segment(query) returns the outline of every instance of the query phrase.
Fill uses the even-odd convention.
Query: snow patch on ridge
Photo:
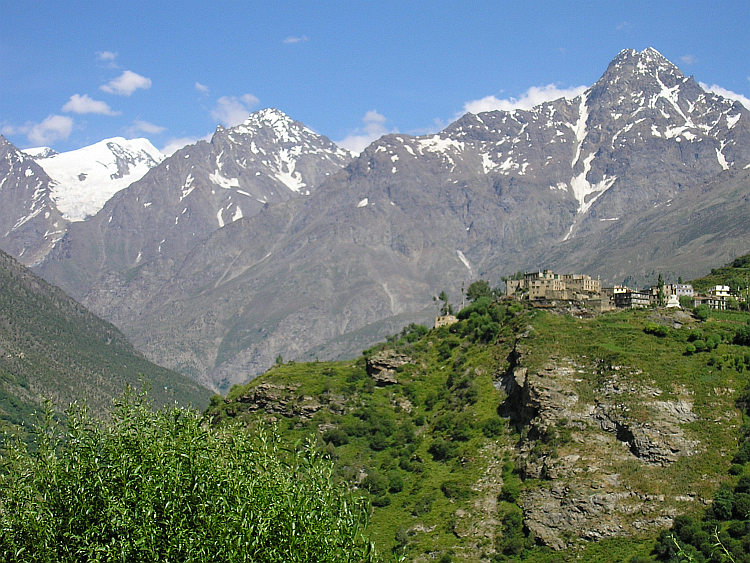
[[[457,249],[456,252],[458,257],[464,265],[469,271],[472,276],[473,274],[473,269],[469,261],[465,256],[462,251]]]
[[[222,175],[220,171],[216,170],[215,172],[209,175],[209,180],[216,185],[224,189],[240,188],[238,178],[228,178]]]

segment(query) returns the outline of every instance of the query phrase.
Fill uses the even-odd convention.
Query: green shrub
[[[734,343],[740,345],[746,346],[750,346],[750,324],[747,324],[737,329],[734,338]]]
[[[709,317],[710,313],[710,308],[706,305],[699,305],[693,309],[693,314],[698,320],[702,321],[706,321]]]
[[[428,453],[430,453],[435,461],[445,461],[457,456],[457,448],[454,444],[441,438],[436,438],[432,443],[428,449]]]
[[[713,512],[716,517],[721,520],[727,520],[731,518],[733,512],[734,494],[730,487],[722,485],[716,493],[713,500],[712,509]]]
[[[343,430],[339,428],[333,428],[328,430],[323,433],[322,438],[326,443],[331,443],[337,447],[348,443],[348,437],[347,433]]]
[[[503,483],[500,495],[499,496],[500,500],[515,504],[519,499],[521,491],[521,484],[519,479],[517,478],[507,480]]]
[[[394,494],[403,491],[404,483],[400,473],[397,471],[391,471],[388,478],[389,482],[389,492]]]
[[[483,433],[486,437],[491,438],[499,436],[504,432],[505,426],[504,422],[499,418],[492,418],[486,420],[481,424],[481,428]]]
[[[447,499],[462,500],[468,498],[470,494],[470,487],[464,483],[457,480],[448,480],[441,485],[441,490]]]
[[[50,408],[30,448],[16,441],[7,445],[0,481],[0,559],[7,561],[216,561],[244,560],[265,561],[345,561],[373,557],[367,541],[362,538],[366,514],[362,502],[332,480],[332,466],[310,438],[301,448],[288,451],[274,430],[250,430],[240,425],[222,429],[210,428],[198,412],[169,407],[154,413],[144,395],[127,392],[104,422],[91,418],[84,409],[70,408],[66,432],[53,425]]]
[[[652,334],[658,337],[664,337],[669,334],[669,330],[666,326],[651,322],[647,322],[643,330],[647,334]]]
[[[433,493],[427,493],[418,497],[415,502],[414,506],[412,510],[412,515],[419,516],[428,513],[431,509],[433,503],[435,499]]]

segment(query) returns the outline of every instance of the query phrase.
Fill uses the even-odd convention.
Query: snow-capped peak
[[[40,149],[32,149],[23,152],[37,159],[38,163],[54,181],[51,196],[63,216],[70,221],[80,221],[97,212],[116,193],[142,177],[148,170],[161,162],[165,157],[145,138],[127,140],[121,137],[106,139],[86,147],[45,157],[39,156],[45,152]]]
[[[47,158],[57,155],[58,153],[49,147],[44,146],[42,147],[37,147],[25,149],[24,148],[23,152],[28,155],[32,158],[36,160]]]

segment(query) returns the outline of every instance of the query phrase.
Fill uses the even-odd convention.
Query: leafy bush
[[[701,321],[706,321],[710,314],[710,308],[706,305],[699,305],[693,309],[693,313],[696,318]]]
[[[428,451],[432,456],[435,461],[443,461],[451,459],[457,455],[457,450],[456,445],[443,439],[439,438],[434,440],[428,449]]]
[[[643,330],[647,334],[652,334],[659,337],[664,337],[669,334],[669,330],[666,326],[651,322],[647,322]]]
[[[441,490],[447,499],[463,500],[469,497],[470,493],[470,489],[468,485],[458,480],[448,480],[441,485]]]
[[[734,338],[734,343],[740,345],[746,346],[750,346],[750,324],[747,324],[737,329]]]
[[[323,433],[322,438],[326,443],[331,443],[337,447],[348,443],[348,437],[347,433],[343,430],[339,428],[332,428]]]
[[[481,428],[483,433],[486,437],[491,438],[499,436],[504,432],[505,426],[504,422],[499,418],[492,418],[486,420],[481,424]]]
[[[249,430],[240,426],[223,429],[210,428],[198,412],[169,407],[154,413],[145,395],[127,392],[105,421],[94,420],[84,409],[70,408],[66,433],[53,424],[50,408],[31,448],[16,441],[7,445],[0,481],[0,559],[8,561],[216,561],[244,560],[263,561],[344,561],[373,558],[368,542],[362,536],[366,514],[362,502],[332,480],[332,467],[311,439],[298,449],[287,451],[274,430]]]
[[[412,515],[419,516],[428,513],[431,509],[433,503],[435,499],[433,493],[425,493],[417,498],[415,502],[414,506],[412,510]]]

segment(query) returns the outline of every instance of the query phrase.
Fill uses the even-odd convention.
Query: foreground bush
[[[36,433],[36,442],[29,448],[19,442],[8,445],[3,453],[0,474],[0,561],[359,561],[373,559],[369,545],[362,535],[365,524],[365,506],[344,488],[331,482],[332,466],[310,442],[292,451],[284,449],[275,431],[252,433],[240,426],[218,430],[208,427],[197,412],[172,407],[153,413],[144,395],[127,392],[105,422],[92,419],[83,409],[70,409],[66,431],[58,431],[49,414]]]

